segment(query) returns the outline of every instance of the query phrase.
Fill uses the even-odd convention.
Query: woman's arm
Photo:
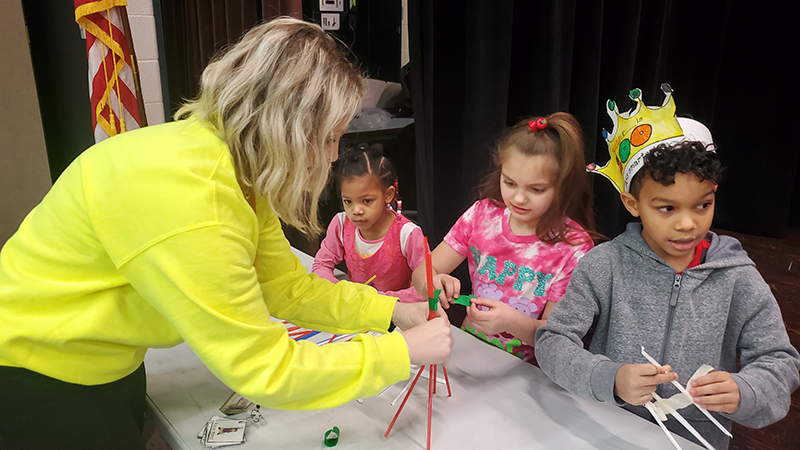
[[[331,330],[361,331],[365,329],[386,330],[396,301],[379,295],[371,288],[356,289],[351,283],[333,284],[310,275],[291,252],[289,244],[269,246],[270,251],[259,251],[258,266],[277,266],[265,271],[268,280],[260,285],[253,263],[257,252],[249,234],[227,225],[213,224],[179,232],[152,245],[123,264],[120,269],[136,291],[164,316],[210,370],[229,387],[249,399],[265,406],[284,409],[317,409],[335,406],[353,399],[376,394],[385,386],[408,377],[410,363],[409,348],[400,332],[376,337],[360,334],[352,342],[321,346],[289,339],[282,323],[273,323],[270,316],[289,311],[310,319],[299,325],[315,328],[316,317],[331,314],[334,318],[321,322],[343,321],[343,327],[327,326]],[[281,232],[276,218],[273,230]]]

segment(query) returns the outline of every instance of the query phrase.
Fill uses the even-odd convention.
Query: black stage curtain
[[[587,162],[607,163],[609,154],[599,131],[612,126],[603,106],[608,98],[615,100],[623,111],[634,104],[628,98],[629,89],[641,87],[646,105],[660,105],[664,98],[659,85],[666,82],[672,85],[679,115],[692,117],[706,124],[714,135],[726,173],[720,185],[714,227],[777,237],[800,222],[799,158],[798,145],[789,133],[798,121],[796,89],[791,76],[799,65],[798,36],[787,1],[759,4],[729,1],[697,2],[689,0],[611,1],[488,2],[476,0],[438,1],[408,0],[412,95],[416,127],[418,199],[419,220],[435,247],[459,216],[475,199],[474,188],[490,163],[489,152],[500,131],[524,117],[566,111],[575,115],[583,127]],[[613,238],[632,218],[623,208],[616,191],[607,180],[593,174],[599,231]]]
[[[163,26],[165,59],[167,71],[168,97],[171,114],[175,112],[186,99],[194,98],[199,91],[200,74],[216,52],[230,44],[236,43],[244,32],[259,23],[264,22],[281,15],[290,15],[298,18],[302,18],[301,0],[161,0],[161,11]]]

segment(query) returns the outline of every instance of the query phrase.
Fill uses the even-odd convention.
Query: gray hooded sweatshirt
[[[565,294],[551,313],[546,325],[537,330],[535,350],[540,367],[555,383],[584,398],[614,403],[653,421],[645,407],[626,404],[613,394],[616,372],[624,364],[647,364],[640,347],[663,365],[670,365],[684,386],[693,373],[703,364],[731,373],[740,390],[740,408],[733,414],[711,412],[729,431],[732,420],[749,427],[760,428],[780,420],[788,413],[791,393],[799,384],[800,357],[789,341],[778,305],[768,286],[736,239],[709,232],[710,245],[704,262],[679,274],[651,250],[642,237],[640,223],[631,223],[623,234],[590,250],[577,265]],[[695,407],[691,406],[678,411],[715,449],[727,449],[729,439]],[[676,420],[668,415],[667,428],[691,441],[698,442]],[[671,383],[663,383],[656,391],[663,399],[679,392]],[[588,351],[583,348],[582,339],[594,322],[595,329]],[[740,353],[740,366],[737,362],[737,349]]]

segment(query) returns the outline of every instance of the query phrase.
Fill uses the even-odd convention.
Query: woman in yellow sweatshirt
[[[445,317],[425,322],[425,304],[402,304],[363,285],[330,282],[309,274],[292,253],[281,229],[280,219],[306,233],[320,232],[315,207],[338,151],[338,141],[361,103],[361,78],[330,36],[313,24],[283,17],[256,27],[203,71],[200,96],[178,111],[174,122],[124,133],[89,148],[69,166],[0,251],[0,403],[5,408],[0,425],[0,448],[35,447],[42,434],[53,435],[65,447],[98,448],[143,448],[141,433],[144,403],[144,356],[147,349],[169,347],[185,341],[219,380],[252,401],[273,408],[319,410],[378,393],[385,386],[408,377],[411,364],[443,363],[448,359],[453,340]],[[388,330],[391,320],[405,330],[321,347],[289,339],[284,326],[270,321],[270,315],[310,328],[339,333]],[[44,423],[26,412],[32,408],[37,417],[45,410]]]

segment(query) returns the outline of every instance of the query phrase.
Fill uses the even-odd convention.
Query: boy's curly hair
[[[719,184],[723,170],[720,160],[715,151],[710,151],[710,147],[715,150],[714,144],[707,145],[697,141],[684,141],[670,145],[665,144],[657,147],[644,157],[642,167],[633,178],[630,185],[630,192],[637,200],[646,176],[665,186],[672,184],[677,173],[694,174],[702,181],[709,180],[715,184]]]

